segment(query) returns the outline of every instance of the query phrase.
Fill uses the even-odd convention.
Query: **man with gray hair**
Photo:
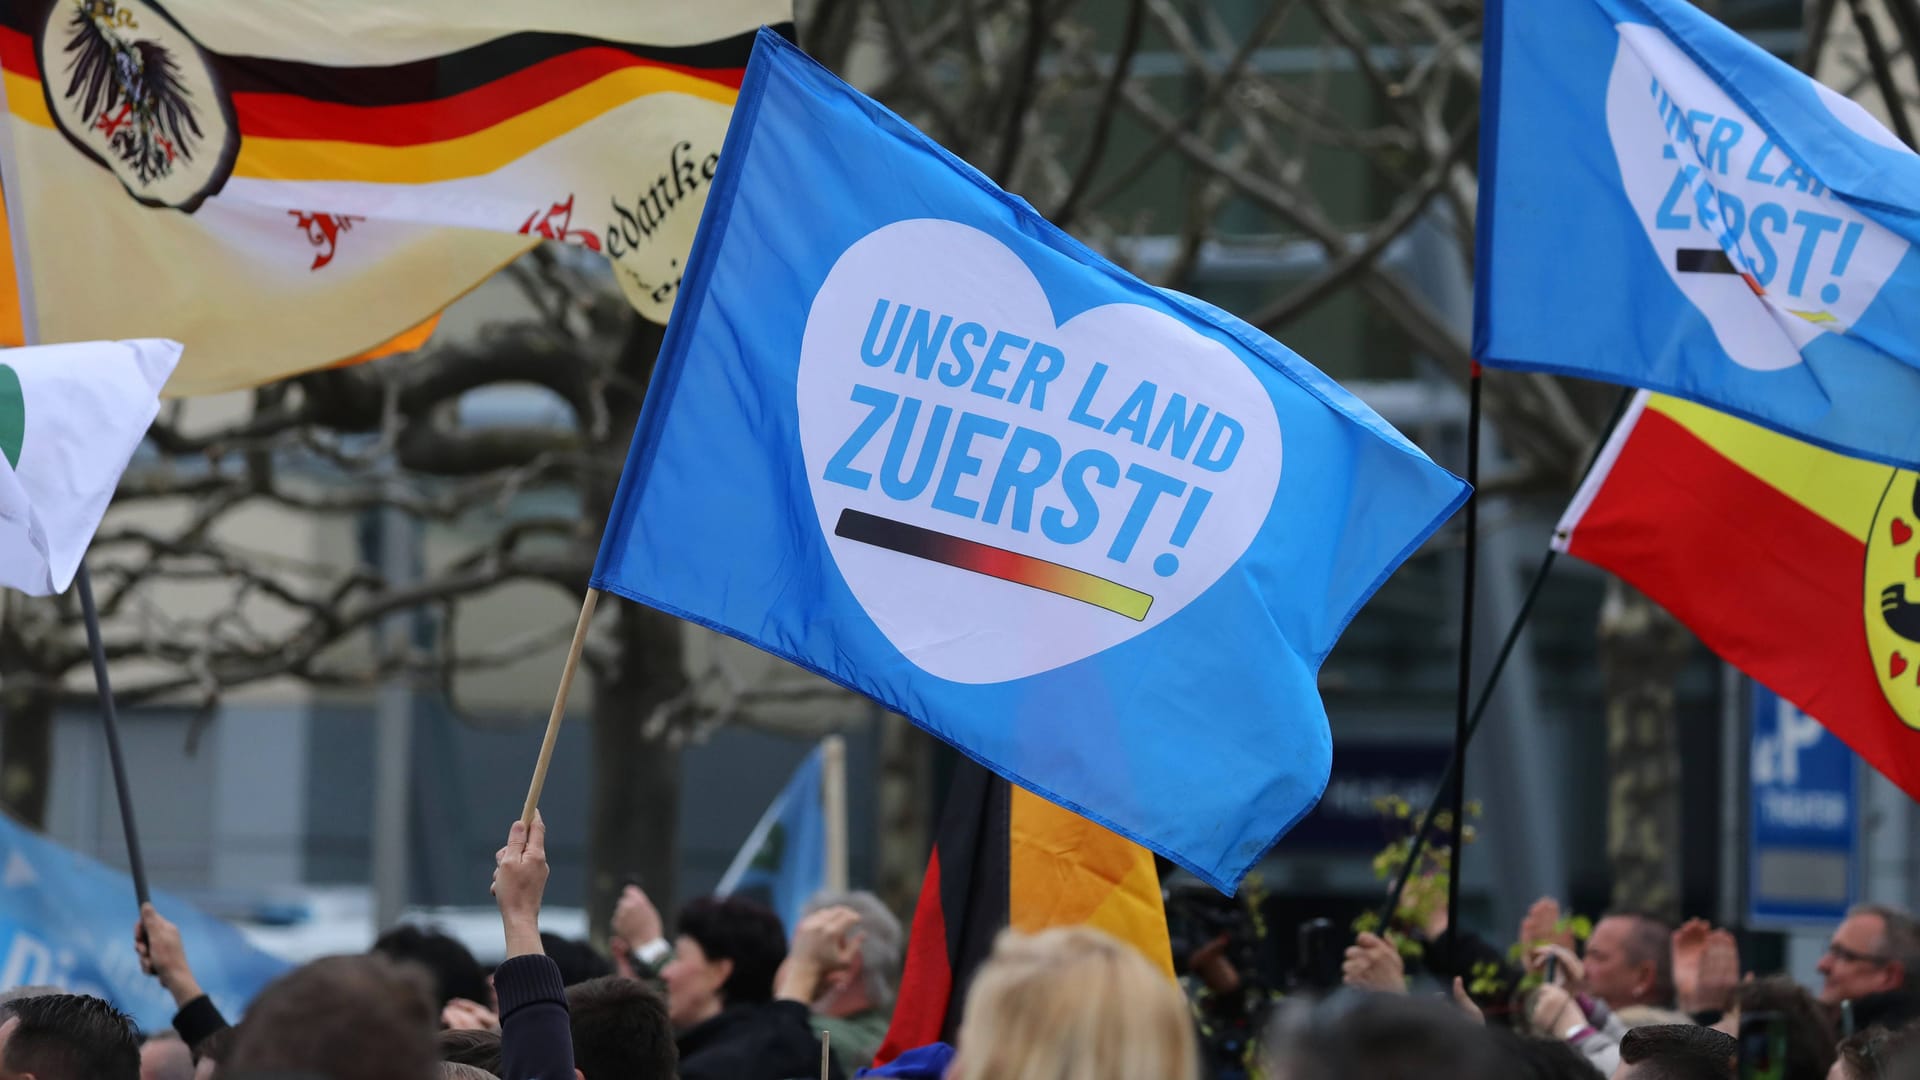
[[[1888,905],[1866,904],[1854,907],[1833,934],[1827,950],[1817,967],[1824,980],[1820,995],[1821,1001],[1832,1004],[1896,990],[1909,989],[1920,970],[1920,926],[1910,914]]]
[[[821,894],[810,901],[794,935],[793,945],[776,981],[776,997],[808,1005],[815,1030],[828,1032],[834,1056],[852,1072],[871,1063],[888,1029],[902,967],[903,932],[900,923],[871,892],[859,891],[841,894]]]

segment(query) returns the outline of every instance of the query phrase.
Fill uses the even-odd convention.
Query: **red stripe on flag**
[[[903,974],[886,1037],[873,1064],[886,1064],[906,1051],[941,1040],[954,988],[948,945],[949,937],[941,894],[941,852],[937,843],[932,853],[917,902],[906,952]]]
[[[351,105],[319,101],[290,93],[234,93],[233,104],[241,130],[245,136],[331,141],[394,146],[437,142],[479,132],[587,85],[611,73],[628,68],[648,67],[675,72],[738,89],[745,70],[697,68],[645,59],[613,48],[590,46],[540,62],[495,81],[457,95],[435,101],[388,105]]]
[[[1641,590],[1692,629],[1713,651],[1822,722],[1873,766],[1920,799],[1920,734],[1902,724],[1880,690],[1865,631],[1864,549],[1860,541],[1766,483],[1662,413],[1645,410],[1571,538],[1569,553],[1606,568]]]
[[[37,80],[40,74],[32,40],[26,35],[10,28],[0,27],[0,68],[18,75]]]

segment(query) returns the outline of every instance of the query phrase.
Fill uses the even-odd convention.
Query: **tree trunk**
[[[659,705],[681,694],[686,685],[681,626],[674,618],[636,603],[609,597],[613,630],[611,661],[593,680],[586,905],[591,939],[604,945],[617,896],[629,877],[636,876],[669,921],[675,901],[680,752],[666,731],[647,732],[648,722]],[[582,502],[586,520],[604,522],[610,512],[620,472],[642,406],[641,398],[611,387],[607,394],[607,425],[595,443],[605,469],[587,486]],[[647,385],[663,338],[663,329],[635,316],[617,364],[638,387]]]
[[[22,822],[36,828],[44,828],[51,771],[52,737],[54,698],[41,683],[29,683],[16,677],[15,684],[0,693],[0,807]]]
[[[1688,656],[1692,639],[1677,620],[1625,583],[1610,578],[1599,624],[1599,649],[1607,696],[1606,715],[1609,777],[1607,849],[1613,881],[1612,904],[1615,909],[1644,911],[1672,921],[1678,918],[1680,902],[1680,765],[1675,713],[1677,676]]]
[[[879,825],[876,866],[876,892],[884,904],[906,923],[910,918],[926,868],[930,840],[932,767],[930,738],[901,716],[888,711],[880,720],[879,775],[876,794]]]
[[[679,624],[669,616],[627,601],[615,600],[616,662],[608,677],[594,680],[587,904],[591,936],[598,944],[605,941],[615,900],[628,877],[635,875],[669,921],[675,901],[680,750],[662,738],[647,738],[646,721],[658,705],[679,693],[684,685]]]

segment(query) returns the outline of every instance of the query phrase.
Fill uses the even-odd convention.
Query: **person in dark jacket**
[[[786,955],[786,936],[778,916],[767,907],[739,897],[709,897],[692,901],[681,911],[672,959],[660,970],[668,992],[669,1018],[675,1030],[680,1059],[680,1080],[788,1080],[819,1075],[820,1045],[810,1026],[806,1004],[773,999],[775,975]],[[843,1076],[836,1065],[829,1075]]]
[[[545,852],[545,825],[537,810],[531,828],[516,820],[511,827],[507,844],[496,853],[496,868],[492,887],[502,918],[507,957],[494,972],[494,988],[498,998],[501,1029],[501,1080],[574,1080],[575,1068],[568,1002],[559,967],[544,953],[537,921],[549,872]]]

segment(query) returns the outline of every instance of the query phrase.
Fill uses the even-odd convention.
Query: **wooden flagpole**
[[[846,787],[846,752],[844,736],[828,735],[822,742],[822,805],[825,829],[825,864],[823,882],[825,889],[834,893],[844,893],[848,887],[848,833]]]
[[[571,684],[575,676],[591,621],[601,592],[591,587],[586,593],[562,672],[551,713],[523,809],[522,822],[531,828],[538,805],[563,717]]]

